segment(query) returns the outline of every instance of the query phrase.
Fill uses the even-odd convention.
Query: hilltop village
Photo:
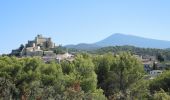
[[[71,60],[69,61],[73,60],[73,55],[68,53],[68,52],[64,47],[65,51],[64,50],[61,52],[56,52],[58,48],[63,48],[60,46],[55,45],[51,39],[51,38],[44,37],[41,35],[37,35],[34,40],[29,40],[27,44],[23,45],[21,45],[18,49],[14,50],[13,49],[10,55],[20,57],[30,57],[37,56],[42,57],[42,59],[46,62],[48,62],[52,60],[56,60],[60,62],[62,60]]]
[[[34,40],[29,40],[27,44],[23,45],[22,45],[17,49],[12,51],[10,55],[12,56],[23,57],[30,57],[37,56],[42,58],[44,62],[49,62],[53,60],[59,62],[63,60],[73,61],[74,59],[74,55],[67,52],[69,51],[65,48],[64,49],[60,46],[56,45],[52,40],[51,38],[44,37],[41,35],[37,35]],[[150,76],[151,79],[159,75],[160,74],[162,74],[163,70],[168,66],[167,64],[163,64],[158,61],[156,57],[157,56],[145,55],[134,55],[135,57],[143,63],[144,68],[145,72],[146,72],[151,75]],[[61,48],[63,49],[59,51],[61,52],[57,52],[59,48],[60,50]]]

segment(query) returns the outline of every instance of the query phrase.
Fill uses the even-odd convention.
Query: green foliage
[[[89,55],[85,54],[81,55],[78,55],[75,59],[74,63],[76,71],[77,71],[81,78],[80,81],[81,81],[81,85],[82,89],[86,92],[90,91],[94,91],[97,87],[97,77],[94,70],[94,65],[92,61],[92,60]]]
[[[105,99],[114,100],[136,100],[140,99],[145,100],[159,100],[169,99],[170,75],[169,71],[165,72],[160,76],[150,81],[147,77],[144,72],[143,66],[131,53],[125,52],[114,53],[116,54],[109,53],[102,55],[92,55],[85,53],[77,54],[72,62],[68,61],[62,61],[61,63],[57,63],[53,61],[49,63],[44,63],[41,58],[35,57],[18,58],[14,57],[0,56],[0,99],[10,100],[19,100],[17,99],[26,100],[60,100],[107,100]]]
[[[63,73],[66,74],[68,74],[74,71],[75,70],[74,66],[75,67],[73,63],[69,61],[62,61],[61,64]]]
[[[146,48],[142,48],[131,46],[111,46],[109,47],[104,47],[93,51],[89,51],[89,53],[96,54],[104,54],[110,52],[118,53],[119,52],[131,52],[133,54],[141,55],[145,55],[156,56],[159,61],[163,61],[167,60],[170,61],[170,50],[168,49],[162,49]]]
[[[142,77],[142,75],[144,72],[142,64],[134,57],[130,55],[132,54],[128,53],[119,53],[121,54],[115,56],[116,60],[113,64],[111,68],[111,71],[115,72],[115,73],[119,79],[118,81],[120,82],[119,86],[121,91],[121,89],[123,90],[127,87],[134,82],[138,80]]]
[[[153,97],[153,100],[170,100],[170,95],[167,93],[162,89],[161,90],[155,93]]]
[[[170,87],[169,89],[170,85],[170,71],[167,71],[165,72],[161,75],[150,82],[150,90],[153,94],[155,90],[156,91],[160,91],[162,89],[167,92],[169,92]]]
[[[157,53],[157,57],[158,61],[163,62],[165,60],[163,55],[159,53],[158,55]]]
[[[108,81],[108,77],[110,77],[108,75],[110,70],[110,66],[111,67],[114,60],[114,59],[113,55],[109,53],[109,54],[104,55],[102,56],[98,56],[94,57],[93,61],[95,65],[95,70],[98,77],[97,76],[98,82],[98,87],[99,87],[105,90],[105,93],[106,91],[107,90],[109,90],[105,87],[107,87],[106,81]],[[104,94],[108,95],[107,94],[107,93]]]
[[[88,98],[91,96],[94,98],[99,98],[99,96],[103,98],[105,98],[105,97],[102,92],[96,92],[97,90],[97,77],[94,70],[94,65],[90,56],[82,54],[84,55],[78,55],[74,62],[69,62],[65,61],[60,64],[53,62],[46,64],[39,58],[35,57],[31,58],[26,58],[6,57],[0,57],[0,99],[32,99],[41,99],[46,100],[50,99],[69,100],[75,99],[73,100],[80,100],[84,98]],[[92,95],[96,93],[99,93],[95,95]]]
[[[59,54],[63,54],[68,51],[67,50],[65,47],[59,46],[54,48],[53,49],[54,53]]]
[[[101,56],[94,57],[94,60],[96,71],[98,78],[98,86],[103,89],[106,96],[112,96],[120,93],[123,95],[127,95],[127,90],[131,85],[132,84],[139,80],[143,77],[144,73],[143,67],[140,61],[139,61],[133,56],[129,53],[121,52],[123,53],[113,54],[109,53]]]
[[[150,81],[145,79],[148,77],[145,76],[130,86],[128,90],[129,90],[130,94],[129,92],[129,97],[134,99],[135,100],[139,99],[146,100],[151,99],[152,98],[152,94],[151,96],[149,88],[149,83]]]

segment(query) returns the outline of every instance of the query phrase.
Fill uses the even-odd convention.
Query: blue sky
[[[32,40],[37,34],[41,34],[48,37],[52,37],[53,41],[57,44],[61,44],[65,45],[67,44],[88,43],[92,43],[100,40],[114,33],[120,33],[129,34],[151,38],[165,40],[170,40],[170,0],[0,0],[0,54],[5,53],[9,53],[12,49],[16,49],[21,43],[25,44],[28,40]]]

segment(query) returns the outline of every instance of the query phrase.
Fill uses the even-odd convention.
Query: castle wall
[[[26,54],[26,56],[43,56],[43,51],[29,51],[31,52],[27,51]]]
[[[37,44],[38,46],[38,44],[42,44],[48,40],[45,38],[37,38],[36,42]]]

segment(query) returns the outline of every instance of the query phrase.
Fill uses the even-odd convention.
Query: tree
[[[143,67],[140,61],[139,61],[133,56],[129,53],[128,53],[123,52],[119,53],[115,55],[115,59],[111,67],[110,74],[107,80],[111,79],[110,80],[109,83],[107,83],[108,88],[110,85],[112,88],[111,92],[116,93],[121,92],[126,98],[127,94],[127,90],[131,85],[132,84],[139,80],[143,77],[144,71]],[[114,84],[114,86],[111,85]],[[109,78],[110,77],[112,78]]]
[[[157,60],[161,62],[165,61],[164,60],[164,59],[163,55],[159,53],[157,56]]]
[[[63,53],[67,52],[66,48],[61,46],[57,46],[59,47],[56,47],[53,49],[54,53],[59,54],[65,54]]]
[[[150,82],[149,87],[150,90],[152,94],[156,91],[160,91],[162,88],[165,92],[169,92],[170,87],[169,89],[170,86],[170,71],[167,71],[165,72]]]
[[[157,70],[158,68],[156,62],[153,62],[153,70]]]
[[[92,61],[92,60],[89,55],[85,54],[81,55],[78,55],[75,60],[74,63],[76,70],[81,77],[82,77],[81,80],[81,84],[82,90],[84,90],[86,92],[90,91],[94,91],[97,87],[97,77],[94,70],[94,65]]]
[[[21,99],[46,99],[44,100],[52,99],[63,100],[67,99],[71,99],[96,100],[94,99],[101,100],[106,100],[105,94],[109,99],[113,99],[112,97],[119,99],[120,98],[129,99],[129,93],[135,96],[135,92],[140,93],[139,91],[135,91],[139,89],[144,86],[135,86],[138,88],[132,89],[135,83],[143,83],[139,81],[142,80],[143,74],[143,67],[140,61],[137,60],[134,56],[129,53],[122,52],[124,53],[118,53],[114,54],[110,53],[103,55],[92,55],[85,53],[76,55],[74,61],[70,62],[68,61],[64,61],[59,64],[53,61],[49,63],[45,63],[38,57],[28,57],[24,58],[8,57],[0,57],[0,99],[16,99],[14,100]],[[169,79],[168,81],[169,74],[165,74],[168,76],[163,76],[163,78],[158,78],[158,80],[154,80],[155,83],[150,82],[148,90],[159,90],[158,86],[164,89],[167,93],[169,85],[168,86]]]
[[[24,45],[22,43],[19,48],[19,52],[20,50],[21,52],[24,47]]]
[[[74,66],[75,67],[73,63],[69,61],[62,61],[61,64],[62,70],[64,74],[68,74],[74,71],[75,70]]]
[[[105,83],[104,85],[105,80],[109,77],[108,76],[110,70],[110,66],[111,67],[114,60],[114,58],[113,54],[109,53],[107,54],[106,54],[102,56],[97,56],[94,58],[93,59],[93,63],[94,61],[96,73],[98,77],[97,76],[98,82],[98,87],[101,87],[103,90],[105,86],[104,87]]]
[[[162,88],[160,91],[156,92],[153,96],[153,100],[169,100],[170,99],[170,95],[168,95]]]

